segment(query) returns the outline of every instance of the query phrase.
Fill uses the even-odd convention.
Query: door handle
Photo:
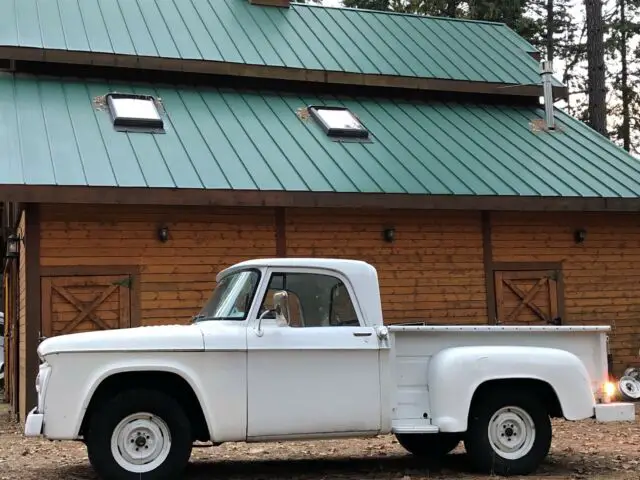
[[[357,337],[361,337],[370,336],[373,334],[370,332],[353,332],[353,335]]]

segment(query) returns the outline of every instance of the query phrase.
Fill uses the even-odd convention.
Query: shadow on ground
[[[291,479],[300,480],[341,479],[400,479],[406,476],[411,480],[428,479],[444,479],[461,478],[468,479],[491,478],[476,474],[471,470],[465,454],[450,454],[439,464],[429,464],[407,455],[381,457],[339,458],[319,458],[284,460],[216,460],[212,451],[211,460],[196,459],[190,462],[182,479],[187,480],[209,480],[213,478],[217,480],[257,480]],[[576,461],[570,457],[561,457],[553,456],[548,458],[536,473],[528,478],[576,478]],[[42,468],[38,470],[39,478],[64,478],[68,480],[92,480],[97,478],[89,466],[60,467],[56,469]],[[601,471],[590,469],[588,478],[601,478],[600,474],[605,474],[610,471],[603,465]]]

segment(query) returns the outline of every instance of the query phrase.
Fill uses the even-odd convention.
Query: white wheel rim
[[[113,457],[122,468],[132,473],[144,473],[152,471],[161,465],[168,457],[171,446],[171,436],[168,426],[160,417],[144,412],[140,412],[128,416],[121,421],[113,431],[111,438],[111,449]]]
[[[519,407],[510,407],[501,408],[490,419],[488,428],[489,440],[494,451],[503,458],[510,460],[514,460],[519,459],[527,455],[533,446],[536,434],[534,421],[528,413]]]

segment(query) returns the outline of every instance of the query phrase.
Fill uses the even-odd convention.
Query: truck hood
[[[70,352],[126,351],[204,351],[204,342],[202,329],[196,324],[186,325],[149,326],[102,331],[77,333],[48,338],[41,343],[38,348],[38,354],[42,357],[50,354]]]

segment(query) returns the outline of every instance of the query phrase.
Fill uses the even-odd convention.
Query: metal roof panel
[[[428,78],[527,85],[540,84],[539,63],[531,57],[534,47],[503,24],[312,5],[293,3],[289,9],[253,5],[247,0],[50,0],[0,0],[0,46],[37,48],[189,60],[220,61],[264,66],[349,73],[377,74],[415,78]]]
[[[487,105],[429,101],[422,102],[384,98],[356,98],[179,86],[135,85],[20,75],[0,74],[0,139],[4,147],[0,152],[0,180],[1,184],[119,186],[285,191],[406,193],[410,194],[633,198],[640,194],[640,162],[582,123],[556,108],[557,132],[540,131],[536,126],[544,122],[544,108],[534,106]],[[162,103],[166,134],[115,132],[109,113],[99,100],[110,91],[132,92],[156,95]],[[341,142],[330,139],[311,117],[299,114],[309,105],[344,105],[353,111],[371,132],[371,142]]]

